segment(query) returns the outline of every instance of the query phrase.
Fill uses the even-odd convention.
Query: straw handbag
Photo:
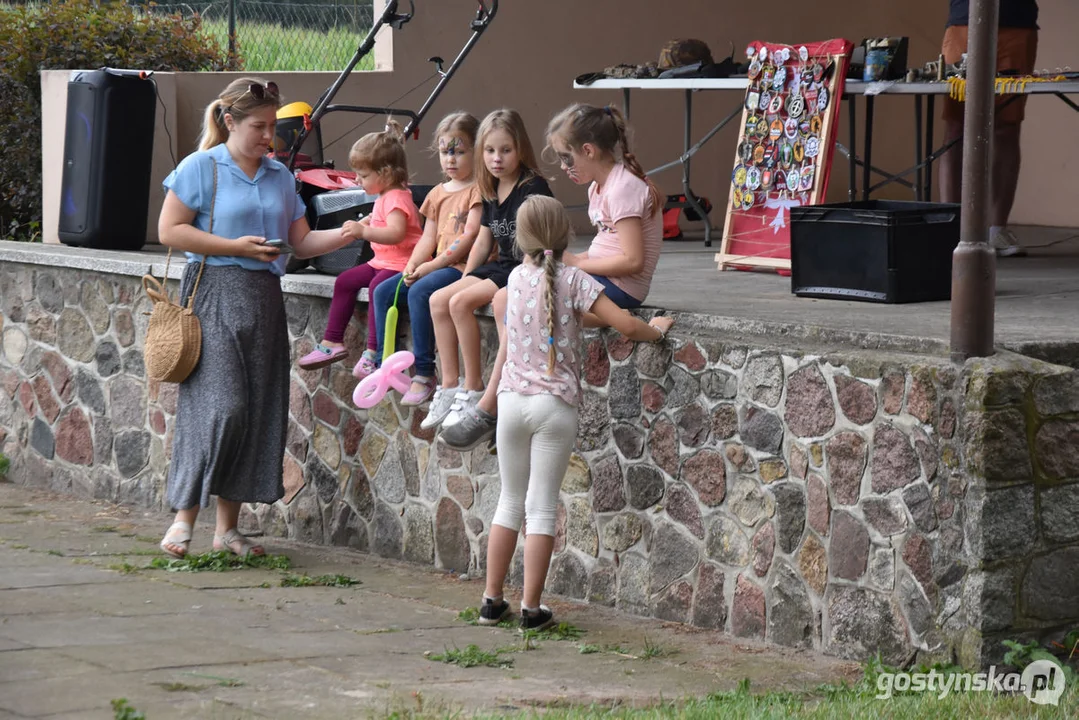
[[[176,303],[169,298],[166,286],[172,251],[170,247],[167,258],[165,272],[160,282],[150,274],[143,276],[142,284],[147,295],[153,302],[144,347],[144,363],[147,376],[152,379],[165,382],[181,383],[192,373],[200,358],[202,337],[201,326],[193,308],[196,292],[207,260],[204,256],[186,307]],[[213,166],[213,190],[208,231],[212,234],[217,185],[217,173],[216,162],[211,159]]]

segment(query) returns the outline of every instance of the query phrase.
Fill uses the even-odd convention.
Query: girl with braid
[[[597,232],[586,253],[564,253],[564,264],[579,267],[602,285],[608,298],[622,309],[639,308],[646,299],[662,247],[662,199],[656,187],[649,181],[629,146],[629,131],[623,115],[617,108],[575,104],[558,113],[547,126],[545,154],[558,161],[573,183],[589,186],[589,217]],[[456,424],[444,427],[442,438],[448,446],[461,450],[470,449],[494,438],[496,421],[498,377],[501,369],[496,360],[486,391],[478,402],[464,410]],[[502,316],[505,298],[503,290],[492,300],[496,319]],[[608,325],[591,316],[585,323],[590,326]]]
[[[522,203],[516,217],[516,243],[525,261],[509,273],[504,338],[497,358],[503,367],[498,388],[497,445],[513,451],[498,454],[502,488],[489,534],[486,586],[480,609],[479,624],[496,625],[511,609],[502,592],[522,524],[525,519],[524,582],[520,621],[521,630],[545,629],[555,623],[551,609],[539,604],[554,546],[555,525],[560,489],[577,436],[578,424],[580,345],[579,334],[583,315],[590,314],[633,340],[662,342],[674,320],[657,316],[648,324],[621,309],[608,296],[603,284],[581,269],[564,263],[572,229],[565,208],[553,198],[533,194]]]

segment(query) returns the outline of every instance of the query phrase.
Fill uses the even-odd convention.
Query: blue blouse
[[[184,158],[163,183],[166,190],[171,190],[188,208],[197,212],[192,226],[208,232],[213,188],[213,168],[211,157],[217,164],[217,195],[214,207],[213,234],[226,239],[234,239],[249,235],[288,240],[290,225],[305,215],[305,206],[297,191],[295,178],[282,163],[265,156],[254,178],[249,178],[234,162],[225,144],[220,144],[206,151],[198,151]],[[218,266],[236,265],[250,270],[267,270],[276,275],[284,275],[289,256],[283,255],[269,263],[246,257],[214,255],[207,260],[207,264]],[[200,262],[203,256],[187,252],[188,263]]]

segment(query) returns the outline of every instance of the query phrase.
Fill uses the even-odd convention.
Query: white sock
[[[989,237],[990,241],[1004,228],[1001,226],[990,226],[989,231]]]

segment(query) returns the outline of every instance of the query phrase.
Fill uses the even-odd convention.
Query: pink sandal
[[[339,347],[329,347],[318,343],[313,350],[301,358],[298,362],[300,368],[306,370],[313,370],[322,368],[344,359],[348,356],[348,350],[345,346]]]
[[[422,385],[423,390],[415,391],[410,388],[408,392],[403,395],[401,402],[401,406],[418,406],[428,401],[434,393],[437,387],[436,380],[434,377],[414,377],[412,381],[413,385],[418,384]]]
[[[352,373],[357,379],[363,379],[375,372],[378,368],[374,358],[373,351],[365,351],[355,366]]]

